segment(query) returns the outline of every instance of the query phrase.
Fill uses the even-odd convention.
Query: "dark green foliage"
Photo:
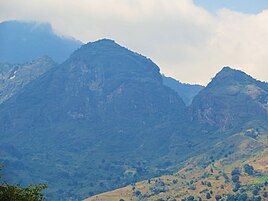
[[[258,186],[254,186],[253,191],[252,189],[252,194],[256,196],[257,195],[259,195],[260,188]]]
[[[225,173],[222,174],[222,175],[224,178],[225,183],[228,183],[230,181],[228,175]]]
[[[231,174],[232,176],[236,175],[240,175],[240,169],[238,168],[236,168],[232,170]]]
[[[232,194],[227,195],[226,201],[261,201],[264,199],[260,198],[262,197],[258,195],[254,195],[250,197],[245,193],[237,193],[235,194],[234,194],[230,195]]]
[[[211,182],[207,182],[207,186],[209,187],[213,187],[212,186]]]
[[[160,198],[155,201],[166,201],[162,198]]]
[[[245,164],[244,167],[244,172],[248,174],[249,175],[254,175],[254,171],[255,173],[253,166],[249,165],[250,164]]]
[[[194,185],[190,185],[189,188],[191,190],[196,190],[196,186]]]
[[[150,189],[151,191],[154,195],[158,194],[162,192],[166,192],[168,189],[168,188],[165,184],[161,179],[158,179],[153,187]]]
[[[236,192],[240,189],[241,186],[239,182],[235,183],[234,182],[233,191]]]
[[[240,170],[239,168],[235,168],[234,171],[233,169],[231,173],[232,177],[232,179],[231,177],[233,183],[234,183],[233,191],[235,192],[239,190],[240,186],[240,180],[239,182],[240,176]]]
[[[182,201],[196,201],[195,197],[194,196],[190,196],[185,199],[182,199]]]
[[[239,182],[239,175],[232,175],[232,181],[235,183]]]
[[[216,201],[218,201],[223,197],[220,195],[215,195],[215,197]]]
[[[173,185],[174,184],[178,183],[178,181],[179,180],[175,179],[173,180],[172,181]]]
[[[237,193],[236,195],[228,195],[226,201],[247,201],[248,199],[248,198],[247,194],[241,194]]]
[[[138,197],[142,194],[141,193],[139,190],[136,190],[134,193],[135,196]]]
[[[206,193],[206,199],[211,199],[211,194],[210,193]]]
[[[31,185],[27,187],[22,187],[19,185],[12,185],[8,184],[2,180],[2,175],[0,175],[0,200],[3,201],[42,201],[44,200],[44,196],[42,191],[47,188],[47,184]],[[2,169],[2,166],[0,163],[0,173]]]
[[[33,186],[29,186],[25,188],[22,187],[17,185],[11,185],[5,184],[1,186],[0,187],[0,200],[3,201],[40,201],[44,200],[44,196],[42,192],[42,191],[47,188],[47,186],[43,184],[41,185]]]
[[[251,201],[262,201],[261,197],[260,196],[256,196],[252,198]]]

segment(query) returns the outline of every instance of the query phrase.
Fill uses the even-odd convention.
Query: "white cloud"
[[[198,83],[206,84],[222,66],[232,66],[240,69],[259,79],[268,81],[268,58],[267,54],[268,46],[268,10],[258,14],[254,15],[239,13],[230,10],[224,9],[215,14],[210,13],[202,8],[197,6],[190,0],[69,0],[29,0],[25,1],[19,0],[0,0],[0,21],[12,19],[46,21],[51,23],[56,30],[60,33],[73,36],[85,42],[96,40],[103,37],[115,39],[118,42],[149,57],[158,64],[164,73],[185,82]]]

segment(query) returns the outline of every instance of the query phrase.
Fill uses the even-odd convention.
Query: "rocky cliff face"
[[[32,179],[49,182],[56,191],[61,191],[60,195],[64,198],[77,195],[81,185],[87,187],[87,194],[79,194],[85,197],[89,192],[94,193],[103,191],[123,185],[136,179],[158,174],[162,167],[170,165],[181,157],[173,158],[167,163],[163,157],[170,153],[170,147],[175,141],[183,143],[178,136],[187,120],[186,107],[182,100],[174,91],[163,85],[159,69],[151,60],[120,46],[113,41],[105,39],[92,43],[88,43],[75,52],[66,62],[50,70],[27,85],[22,92],[8,100],[0,106],[1,138],[12,144],[23,157],[15,160],[23,163],[27,176],[13,172],[17,179],[24,177],[24,180]],[[176,149],[182,150],[182,146],[172,147],[172,151]],[[4,160],[9,160],[13,156],[9,156]],[[52,197],[59,194],[52,193]]]
[[[56,63],[50,58],[46,56],[40,58],[33,61],[22,64],[18,64],[0,63],[0,103],[4,102],[5,101],[11,97],[16,94],[27,84],[31,81],[35,79],[50,69],[56,66]]]
[[[192,116],[193,120],[196,120],[206,125],[225,130],[233,128],[239,128],[243,127],[253,121],[258,122],[263,125],[267,126],[268,114],[267,110],[268,96],[268,83],[258,81],[241,71],[235,70],[225,66],[213,79],[204,90],[201,91],[195,98],[191,107]]]

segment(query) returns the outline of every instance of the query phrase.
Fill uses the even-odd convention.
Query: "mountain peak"
[[[242,71],[238,70],[232,68],[227,66],[228,67],[223,67],[221,71],[216,74],[216,75],[208,85],[209,86],[218,86],[219,84],[223,84],[224,86],[229,85],[237,84],[239,83],[244,85],[255,81],[251,76]]]
[[[151,81],[161,83],[161,76],[159,72],[160,71],[159,67],[148,58],[130,50],[118,44],[114,40],[106,39],[102,39],[97,41],[88,43],[84,45],[73,53],[69,59],[65,62],[76,64],[79,60],[79,63],[83,63],[83,68],[82,65],[71,65],[71,67],[76,66],[77,71],[80,67],[80,71],[92,71],[100,73],[104,75],[109,75],[108,78],[112,75],[119,78],[124,75],[124,79],[135,80]],[[104,76],[98,75],[99,79],[104,79]],[[92,77],[93,73],[90,74]]]
[[[92,48],[90,47],[98,48],[105,47],[105,48],[109,47],[113,48],[111,47],[119,47],[124,48],[118,44],[113,40],[111,39],[104,38],[93,42],[89,42],[83,46],[81,47],[88,48]]]
[[[251,119],[258,118],[261,120],[266,118],[267,112],[267,106],[266,102],[267,98],[267,84],[259,81],[242,71],[233,69],[229,67],[224,67],[212,80],[204,90],[194,99],[192,107],[194,112],[193,117],[200,122],[222,129],[239,128],[241,125],[251,121]]]
[[[217,76],[221,76],[222,75],[226,76],[234,74],[242,74],[248,76],[247,74],[242,71],[238,70],[235,69],[228,66],[224,66],[226,67],[223,67],[221,71],[218,73],[217,72]]]
[[[102,38],[104,39],[100,39],[92,43],[106,44],[116,44],[116,42],[114,40],[106,38]]]

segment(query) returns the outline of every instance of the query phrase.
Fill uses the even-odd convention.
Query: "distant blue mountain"
[[[44,23],[31,22],[11,21],[6,21],[1,23],[0,24],[0,62],[21,63],[33,60],[41,57],[45,55],[51,57],[54,61],[58,62],[62,62],[69,57],[72,52],[77,49],[78,49],[83,43],[70,37],[60,36],[54,33],[50,24]]]
[[[37,59],[30,62],[27,62],[22,64],[18,64],[0,63],[0,104],[7,100],[11,97],[19,92],[30,82],[43,74],[50,69],[56,66],[56,63],[50,58],[46,56]]]
[[[162,78],[164,86],[165,85],[173,90],[183,99],[184,103],[188,106],[192,103],[193,98],[205,87],[197,84],[189,84],[181,83],[181,82],[174,79],[170,77],[167,77],[163,75]]]

